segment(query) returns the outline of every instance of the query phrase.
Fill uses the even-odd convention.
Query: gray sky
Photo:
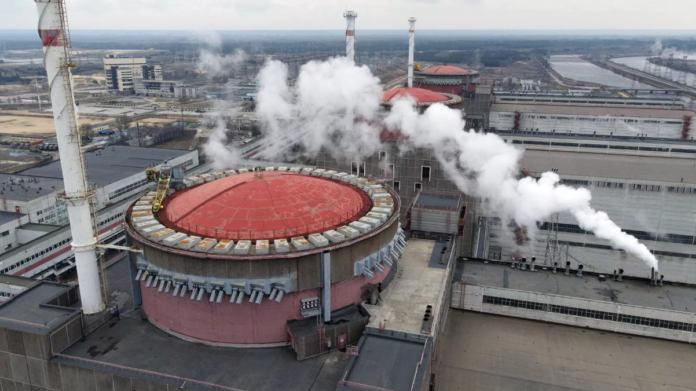
[[[407,18],[413,16],[418,19],[417,29],[495,30],[632,29],[658,29],[675,30],[696,28],[694,0],[428,0],[160,0],[66,0],[71,29],[168,30],[282,30],[343,29],[342,11],[347,7],[358,12],[356,29],[407,29]],[[34,29],[37,22],[34,0],[0,0],[0,29]]]

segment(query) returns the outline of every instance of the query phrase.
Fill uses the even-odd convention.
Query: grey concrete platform
[[[102,363],[113,364],[162,373],[244,390],[281,390],[296,391],[335,390],[345,365],[344,353],[335,352],[301,361],[297,361],[291,347],[247,349],[221,348],[187,342],[165,333],[138,316],[130,318],[114,319],[81,341],[64,351],[65,355],[84,358]],[[100,367],[101,371],[109,371],[109,367]]]
[[[0,326],[4,328],[41,334],[45,334],[62,324],[69,318],[76,316],[79,310],[77,309],[45,304],[72,288],[66,284],[58,284],[50,282],[38,282],[33,287],[19,294],[12,299],[0,305]]]
[[[410,391],[413,383],[415,374],[425,346],[421,343],[414,343],[375,334],[366,334],[361,344],[358,355],[344,380],[353,383],[395,391]]]
[[[436,247],[436,242],[431,240],[411,239],[406,243],[402,258],[398,262],[398,271],[396,277],[381,295],[382,301],[377,305],[364,305],[372,316],[367,326],[377,329],[381,322],[386,321],[386,329],[416,334],[420,334],[423,316],[427,305],[433,305],[432,314],[438,313],[439,307],[439,298],[445,283],[446,269],[437,264],[432,268],[429,264],[435,250],[438,258],[442,247]]]
[[[666,284],[662,287],[648,285],[644,280],[626,280],[617,283],[609,278],[604,282],[600,281],[596,275],[586,275],[581,278],[572,273],[568,276],[564,275],[561,268],[555,275],[550,270],[544,271],[539,268],[534,272],[513,269],[508,265],[459,260],[455,276],[455,281],[465,281],[471,284],[512,289],[604,301],[655,308],[689,312],[696,312],[696,289],[691,287]]]
[[[437,380],[437,390],[446,391],[474,390],[479,391],[560,391],[580,390],[587,391],[673,391],[694,390],[696,386],[696,349],[692,345],[676,342],[611,333],[562,325],[543,323],[515,318],[452,310],[449,314],[442,354],[443,358]]]

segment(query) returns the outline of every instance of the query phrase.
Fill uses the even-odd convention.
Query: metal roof
[[[526,150],[519,165],[533,173],[539,173],[557,169],[560,176],[570,175],[574,176],[608,178],[627,179],[663,182],[688,183],[692,184],[696,183],[696,170],[693,159],[677,159],[673,158],[602,154],[552,151]]]
[[[1,211],[0,212],[0,225],[19,219],[25,215],[26,214]]]
[[[228,233],[237,232],[248,233],[252,239],[284,238],[312,233],[319,233],[342,226],[363,216],[372,205],[366,194],[357,187],[329,179],[292,173],[268,172],[257,178],[255,173],[238,174],[175,193],[166,200],[164,211],[160,212],[159,218],[166,225],[178,231],[195,232],[207,237],[228,238]]]
[[[102,187],[139,173],[143,173],[146,168],[158,165],[164,162],[184,155],[191,152],[187,150],[164,149],[156,148],[147,148],[120,146],[109,146],[102,150],[85,153],[89,175],[90,182],[96,182],[98,187]],[[60,162],[58,161],[46,165],[29,169],[21,172],[21,175],[37,177],[41,179],[59,179],[60,188],[63,188],[63,179]]]
[[[388,102],[397,97],[402,97],[411,96],[418,104],[427,103],[444,102],[450,100],[450,98],[444,95],[435,92],[420,88],[414,88],[398,88],[385,91],[383,97],[383,102]]]
[[[491,112],[506,112],[511,113],[517,111],[523,113],[553,114],[587,116],[605,116],[645,118],[677,119],[682,120],[685,115],[692,116],[696,114],[692,111],[675,109],[651,108],[642,107],[638,108],[626,107],[617,107],[595,106],[540,104],[499,103],[498,103],[491,104]]]
[[[434,66],[423,70],[422,73],[437,74],[443,74],[447,75],[456,74],[468,74],[471,72],[459,67],[444,65],[440,66]]]

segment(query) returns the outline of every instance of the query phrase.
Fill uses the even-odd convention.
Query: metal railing
[[[238,389],[219,385],[202,381],[185,378],[147,370],[128,367],[115,364],[97,361],[79,357],[65,355],[57,353],[53,357],[69,362],[83,365],[92,369],[106,369],[112,372],[127,376],[137,376],[144,377],[149,380],[156,380],[168,384],[177,385],[181,388],[220,391],[243,391]],[[185,387],[188,385],[199,386],[196,388]]]

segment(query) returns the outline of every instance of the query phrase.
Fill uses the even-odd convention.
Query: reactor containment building
[[[379,285],[389,273],[393,264],[402,254],[404,241],[398,220],[399,198],[391,188],[357,176],[329,170],[306,168],[269,167],[262,171],[230,170],[186,178],[183,188],[165,199],[162,210],[153,213],[154,192],[144,195],[129,208],[126,228],[132,245],[144,250],[131,258],[137,268],[136,280],[140,283],[143,308],[150,322],[166,332],[187,340],[221,346],[269,346],[290,344],[287,321],[318,317],[323,323],[330,322],[331,312],[364,301],[367,284]]]

